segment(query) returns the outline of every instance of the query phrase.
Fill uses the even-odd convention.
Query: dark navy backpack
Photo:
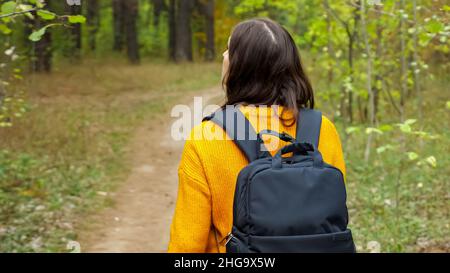
[[[257,134],[240,110],[233,107],[227,107],[206,118],[223,128],[230,137],[246,156],[250,163],[239,174],[235,191],[233,211],[233,227],[226,241],[226,248],[228,253],[311,253],[356,252],[351,232],[347,227],[348,221],[348,213],[346,205],[346,192],[343,175],[340,170],[324,162],[318,148],[322,116],[320,112],[308,109],[302,109],[299,115],[296,139],[284,133],[266,130]],[[263,144],[262,138],[264,134],[274,135],[283,140],[291,143],[284,147],[273,157],[266,151],[260,151]],[[239,120],[243,122],[244,126],[238,126]],[[290,157],[282,156],[292,152]]]

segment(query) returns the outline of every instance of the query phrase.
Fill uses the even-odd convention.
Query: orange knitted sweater
[[[223,140],[211,140],[207,136],[213,127],[223,133],[222,129],[209,120],[193,128],[190,138],[186,142],[178,172],[179,176],[179,185],[177,201],[171,229],[168,251],[178,253],[191,252],[189,253],[218,252],[218,248],[214,232],[216,230],[217,238],[220,243],[231,230],[233,217],[232,212],[235,187],[238,174],[248,163],[246,157],[232,141],[227,137]],[[340,140],[334,124],[323,115],[319,143],[319,150],[322,154],[324,161],[340,169],[345,177],[345,165]],[[269,110],[263,113],[257,109],[256,113],[247,107],[241,107],[241,110],[248,119],[258,133],[265,129],[271,129],[270,117],[275,114],[281,115],[282,107],[279,107],[279,114]],[[296,126],[286,127],[280,124],[278,130],[280,132],[285,132],[292,136],[296,135]],[[225,252],[225,244],[219,243],[220,252]],[[279,140],[277,149],[286,144]],[[270,142],[270,136],[264,142]]]

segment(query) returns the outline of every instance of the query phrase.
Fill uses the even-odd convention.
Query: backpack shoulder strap
[[[297,122],[297,133],[296,138],[298,142],[304,142],[308,143],[313,144],[315,148],[318,148],[319,140],[320,136],[320,132],[322,121],[322,112],[311,109],[306,109],[302,108],[299,113],[299,116]]]
[[[245,155],[249,162],[256,160],[259,156],[259,144],[257,140],[257,135],[254,129],[248,120],[245,116],[240,110],[233,106],[229,106],[224,109],[220,109],[216,112],[209,116],[204,118],[203,121],[211,121],[221,127],[240,149]]]

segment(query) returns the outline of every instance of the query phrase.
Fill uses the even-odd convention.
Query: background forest
[[[450,246],[450,122],[450,26],[449,22],[450,2],[443,0],[162,0],[24,0],[2,1],[0,16],[0,252],[68,252],[67,243],[78,240],[88,218],[104,208],[114,206],[114,193],[131,171],[129,146],[134,132],[144,123],[159,120],[182,98],[191,98],[205,89],[220,85],[222,54],[233,26],[243,20],[255,17],[268,17],[283,24],[293,35],[312,80],[319,108],[336,124],[343,144],[348,171],[347,184],[350,219],[358,250],[362,252],[450,252]]]

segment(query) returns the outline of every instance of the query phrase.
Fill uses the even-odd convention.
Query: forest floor
[[[171,124],[170,113],[164,113],[145,122],[136,132],[129,146],[130,152],[128,156],[132,168],[129,175],[112,196],[114,205],[90,217],[93,221],[86,221],[88,224],[85,231],[81,233],[79,241],[83,252],[166,252],[170,234],[170,227],[176,201],[178,181],[177,168],[185,141],[173,141],[171,135]],[[199,91],[193,96],[202,97],[205,105],[215,98],[221,95],[221,87],[215,87]],[[187,103],[193,102],[192,97],[184,99]]]
[[[132,252],[141,251],[165,251],[177,188],[177,177],[176,170],[183,145],[168,139],[171,125],[170,111],[175,104],[192,104],[194,96],[219,92],[220,63],[171,64],[160,61],[144,62],[139,66],[131,66],[120,59],[103,60],[87,60],[77,65],[61,64],[50,74],[28,75],[19,87],[27,93],[27,112],[23,118],[13,120],[14,127],[0,129],[0,252],[71,252],[73,243],[81,241],[81,251],[99,251],[112,252],[120,250]],[[136,248],[122,248],[134,244]],[[117,227],[120,232],[115,234]]]

